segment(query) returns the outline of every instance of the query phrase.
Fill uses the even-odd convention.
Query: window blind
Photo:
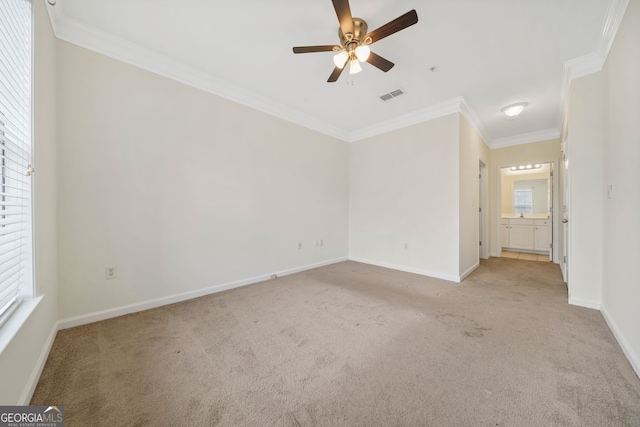
[[[515,189],[514,192],[514,212],[517,214],[521,213],[525,214],[529,214],[533,212],[533,193],[531,189]]]
[[[31,183],[31,97],[31,29],[32,21],[31,2],[27,0],[1,0],[0,5],[0,327],[18,305],[25,292],[32,293]]]

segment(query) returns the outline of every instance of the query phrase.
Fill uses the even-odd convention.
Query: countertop
[[[536,219],[548,219],[551,217],[547,214],[523,214],[525,215],[521,218]],[[520,218],[522,217],[518,214],[502,214],[501,217],[503,219],[515,219]]]

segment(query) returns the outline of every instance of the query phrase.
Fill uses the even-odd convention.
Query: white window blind
[[[31,130],[31,29],[32,21],[31,2],[27,0],[0,0],[0,7],[0,262],[0,326],[16,308],[24,294],[33,294],[31,216]]]
[[[526,214],[533,213],[533,193],[531,189],[515,189],[514,192],[514,212],[517,214],[521,213]]]

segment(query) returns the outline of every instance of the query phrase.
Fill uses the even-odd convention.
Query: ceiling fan
[[[329,51],[337,53],[334,57],[335,68],[326,82],[336,82],[347,63],[350,62],[350,75],[361,71],[360,61],[365,61],[385,72],[389,71],[395,64],[370,51],[369,45],[397,32],[417,23],[418,17],[415,10],[410,11],[369,33],[367,23],[361,19],[352,17],[348,0],[332,0],[340,25],[338,33],[341,45],[302,46],[293,48],[293,53],[297,54],[302,53],[325,52]]]

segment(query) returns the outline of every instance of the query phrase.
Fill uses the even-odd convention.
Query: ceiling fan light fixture
[[[342,69],[345,65],[347,61],[348,57],[348,53],[344,50],[343,50],[333,56],[334,63],[338,68]]]
[[[362,71],[362,68],[357,58],[355,58],[350,61],[350,67],[349,74],[356,74]]]
[[[369,46],[365,45],[360,45],[355,49],[355,53],[359,61],[364,62],[367,60],[370,54],[370,50]]]
[[[520,114],[528,104],[524,102],[520,103],[518,103],[509,105],[503,108],[502,111],[509,117],[514,117]]]

